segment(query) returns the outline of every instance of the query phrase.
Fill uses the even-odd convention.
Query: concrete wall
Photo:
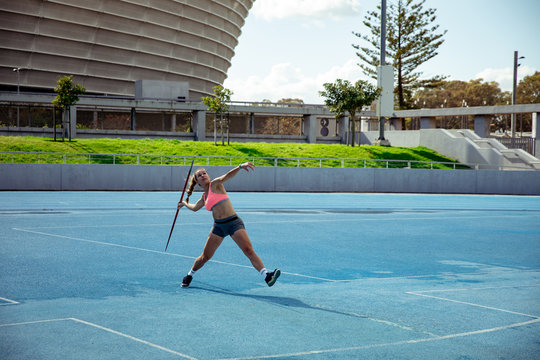
[[[401,169],[300,168],[272,167],[258,167],[254,172],[238,174],[226,184],[229,191],[278,192],[374,192],[429,193],[502,194],[529,195],[540,195],[540,171],[455,170]],[[41,190],[64,191],[104,190],[119,191],[178,191],[182,189],[189,166],[127,165],[15,164],[0,164],[0,190]],[[231,170],[230,166],[210,166],[205,167],[213,178]]]

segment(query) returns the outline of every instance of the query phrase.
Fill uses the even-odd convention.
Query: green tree
[[[519,104],[540,103],[540,72],[536,71],[533,75],[526,76],[518,85],[516,91],[516,103]]]
[[[457,107],[468,106],[489,106],[506,104],[508,94],[501,91],[497,82],[486,82],[482,79],[477,79],[466,82],[457,80],[453,81],[441,81],[439,86],[419,89],[413,94],[413,108],[419,108]]]
[[[79,101],[79,96],[86,92],[85,88],[79,84],[73,84],[73,75],[61,77],[57,82],[57,84],[54,90],[57,94],[51,103],[62,110],[63,114],[62,128],[65,129],[67,124],[71,124],[70,111],[70,107]],[[65,137],[65,131],[62,131],[62,141]],[[68,131],[69,137],[69,141],[71,141],[71,131]],[[55,141],[56,139],[56,129],[55,131]]]
[[[452,81],[441,81],[437,87],[429,87],[418,89],[413,95],[412,99],[414,108],[426,108],[484,106],[504,105],[510,100],[510,94],[506,92],[502,92],[497,82],[487,82],[482,79],[475,79],[468,82],[456,80]],[[443,117],[441,126],[445,128],[469,128],[471,118],[462,116],[455,116],[453,117]],[[494,125],[496,129],[503,129],[504,127],[506,118],[502,115],[494,119]]]
[[[223,127],[224,121],[223,114],[229,111],[229,106],[228,104],[233,93],[232,91],[220,85],[213,87],[214,96],[202,97],[202,101],[208,108],[208,110],[214,112],[214,144],[217,145],[217,116],[219,113],[220,121],[221,135],[222,145],[224,145],[224,133]],[[229,125],[228,120],[226,124],[227,132],[227,142],[229,145]]]
[[[517,86],[516,91],[516,103],[521,104],[540,103],[540,72],[536,71],[534,74],[527,76],[521,80]],[[532,131],[532,114],[519,114],[518,119],[517,126],[523,131]]]
[[[396,96],[399,109],[411,108],[412,102],[412,95],[415,89],[422,86],[433,86],[445,78],[441,76],[421,80],[422,73],[415,70],[422,64],[437,55],[437,50],[444,42],[443,37],[447,31],[436,33],[440,25],[434,25],[436,9],[423,9],[425,0],[397,0],[397,2],[390,2],[387,11],[387,38],[386,55],[387,63],[392,65],[396,70],[396,79],[397,87],[393,90]],[[377,6],[378,11],[369,11],[365,17],[364,24],[370,31],[370,35],[353,32],[354,35],[367,42],[368,46],[352,45],[359,52],[355,53],[361,60],[360,67],[366,75],[376,78],[376,69],[380,64],[380,51],[381,22],[380,5]]]
[[[381,89],[374,86],[365,81],[359,80],[353,84],[346,80],[338,79],[333,83],[327,83],[323,84],[325,90],[319,92],[321,96],[325,97],[325,103],[335,115],[336,119],[343,117],[347,112],[350,117],[349,127],[350,141],[347,137],[347,145],[354,146],[356,135],[356,113],[361,111],[364,106],[368,106],[380,96]],[[360,136],[358,140],[360,145]]]

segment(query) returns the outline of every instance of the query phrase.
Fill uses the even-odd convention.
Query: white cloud
[[[250,12],[257,17],[267,20],[282,19],[292,17],[296,17],[318,19],[331,19],[335,20],[350,16],[355,16],[359,14],[361,9],[359,4],[359,0],[257,0]]]
[[[319,96],[319,91],[323,90],[323,84],[327,82],[333,82],[338,78],[345,79],[353,82],[362,79],[366,79],[361,70],[354,59],[350,59],[342,65],[335,66],[320,73],[312,74],[305,74],[301,68],[290,63],[283,63],[272,66],[269,73],[261,75],[254,75],[244,78],[226,79],[224,86],[232,90],[233,94],[232,99],[238,101],[261,101],[265,98],[275,102],[283,98],[301,98],[305,103],[314,104],[321,104],[325,101]]]
[[[476,74],[474,78],[481,78],[487,81],[494,81],[498,83],[502,91],[512,91],[513,73],[512,67],[508,67],[504,68],[495,69],[491,68],[488,68]],[[536,70],[528,66],[518,66],[517,83],[526,76],[534,74],[535,71]]]

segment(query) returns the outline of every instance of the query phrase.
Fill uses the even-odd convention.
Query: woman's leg
[[[222,242],[223,238],[217,235],[210,233],[202,253],[194,262],[192,269],[194,271],[196,271],[203,267],[206,262],[212,258],[215,252]]]
[[[231,236],[235,242],[243,252],[247,256],[251,262],[253,266],[257,271],[261,271],[264,267],[263,263],[259,257],[254,251],[249,237],[245,229],[239,229]]]

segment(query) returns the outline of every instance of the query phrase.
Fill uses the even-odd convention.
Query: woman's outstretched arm
[[[243,169],[249,172],[250,170],[254,170],[255,166],[250,162],[246,162],[232,169],[225,174],[215,179],[214,180],[213,182],[223,183],[229,180],[235,176],[240,170],[241,169]]]

